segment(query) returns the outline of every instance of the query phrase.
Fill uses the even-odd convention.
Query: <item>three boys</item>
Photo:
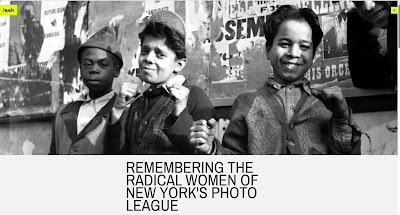
[[[242,94],[236,99],[232,109],[231,121],[225,133],[221,146],[215,138],[215,129],[214,110],[207,96],[200,88],[182,83],[170,83],[186,65],[185,40],[185,27],[183,21],[174,12],[162,11],[153,15],[143,31],[139,35],[141,42],[141,50],[139,61],[141,79],[152,86],[142,95],[132,85],[123,84],[114,107],[119,109],[118,117],[110,120],[111,124],[106,127],[106,144],[111,145],[105,153],[118,154],[191,154],[198,152],[206,154],[341,154],[358,153],[360,133],[352,118],[340,88],[311,89],[304,75],[311,66],[316,48],[322,39],[322,31],[319,25],[318,18],[311,9],[297,9],[291,6],[282,6],[268,18],[264,26],[266,40],[267,57],[270,61],[274,71],[274,78],[268,79],[265,85],[256,91]],[[98,89],[99,80],[84,76],[90,90],[105,92]],[[118,74],[109,72],[106,79]],[[127,101],[133,101],[127,112],[125,108],[131,102]],[[121,136],[125,137],[120,141]]]

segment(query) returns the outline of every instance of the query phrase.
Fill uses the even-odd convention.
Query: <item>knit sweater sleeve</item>
[[[180,149],[182,153],[187,154],[193,154],[195,150],[195,147],[190,145],[190,129],[194,121],[202,119],[206,119],[206,120],[217,117],[213,106],[209,98],[204,91],[200,88],[196,86],[191,86],[187,106],[178,117],[168,116],[163,127],[163,130],[170,140],[173,143]]]
[[[248,154],[248,125],[246,117],[250,109],[253,102],[254,98],[253,94],[249,93],[245,93],[240,95],[236,98],[231,110],[230,122],[223,136],[222,145],[216,144],[217,149],[216,150],[216,154]]]
[[[361,140],[360,141],[361,134],[361,130],[356,123],[352,115],[352,111],[349,107],[350,116],[342,119],[333,119],[332,117],[331,124],[331,130],[333,139],[333,143],[329,145],[329,154],[360,154],[360,150]]]

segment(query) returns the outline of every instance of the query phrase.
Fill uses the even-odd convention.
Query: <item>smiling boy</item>
[[[104,143],[106,126],[107,122],[111,117],[111,113],[116,99],[116,95],[112,88],[114,78],[118,77],[123,63],[122,56],[117,42],[111,28],[105,27],[90,38],[78,49],[78,58],[80,65],[81,74],[84,84],[89,88],[89,93],[81,96],[77,101],[70,103],[59,108],[56,115],[55,123],[53,129],[53,136],[49,154],[102,154],[104,151]]]
[[[215,116],[215,111],[208,97],[202,89],[196,86],[188,85],[186,81],[182,83],[183,76],[177,75],[186,67],[185,25],[182,19],[175,12],[161,11],[152,15],[144,29],[139,35],[141,42],[141,50],[139,58],[139,67],[141,80],[150,84],[150,88],[141,95],[128,83],[122,84],[118,100],[127,102],[121,102],[122,109],[136,97],[129,109],[128,113],[123,115],[118,121],[109,127],[109,143],[113,145],[110,153],[135,154],[195,154],[195,147],[191,145],[189,139],[191,126],[194,120],[209,119]],[[121,144],[113,135],[119,136],[121,134],[126,136]]]
[[[359,131],[352,118],[340,88],[336,87],[331,87],[323,89],[311,89],[308,80],[303,77],[312,64],[316,49],[322,38],[323,34],[319,24],[318,18],[312,10],[304,8],[298,9],[292,6],[286,5],[281,7],[269,16],[264,26],[267,56],[273,68],[273,78],[268,78],[264,86],[255,91],[244,93],[237,97],[232,107],[230,122],[223,136],[222,145],[217,143],[215,136],[215,120],[200,120],[193,123],[191,137],[191,143],[196,146],[198,150],[206,154],[342,154],[359,153]]]

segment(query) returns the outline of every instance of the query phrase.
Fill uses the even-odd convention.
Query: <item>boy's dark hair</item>
[[[317,47],[320,43],[323,36],[323,33],[320,26],[318,17],[311,9],[305,8],[297,8],[291,5],[284,5],[279,7],[277,11],[273,12],[267,19],[263,26],[266,40],[266,47],[271,47],[274,39],[278,31],[280,26],[283,22],[288,20],[305,21],[309,24],[312,30],[313,53],[314,55]]]
[[[177,59],[187,58],[186,57],[186,56],[185,36],[176,30],[163,23],[154,21],[155,20],[150,20],[146,25],[143,31],[138,35],[142,44],[145,37],[146,36],[161,37],[166,38],[165,44],[166,42],[167,47],[174,51],[176,55]]]

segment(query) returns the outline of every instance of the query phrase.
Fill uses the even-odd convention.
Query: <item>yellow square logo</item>
[[[17,9],[17,5],[0,5],[0,15],[9,15],[16,16],[18,11]]]
[[[391,14],[398,14],[398,7],[391,7]]]

